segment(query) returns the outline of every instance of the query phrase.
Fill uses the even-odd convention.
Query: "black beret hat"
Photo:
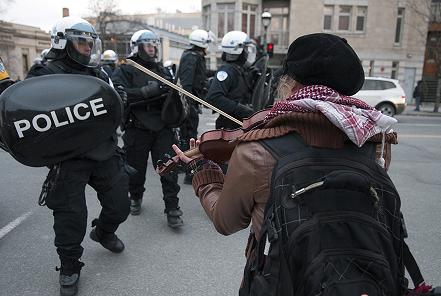
[[[313,85],[317,84],[327,86],[344,95],[353,95],[361,88],[364,82],[364,72],[360,61],[357,55],[345,39],[334,35],[322,33],[316,33],[302,36],[293,41],[290,46],[283,66],[283,72],[304,85]]]

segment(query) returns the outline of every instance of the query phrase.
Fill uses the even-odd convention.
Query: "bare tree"
[[[108,39],[107,32],[107,27],[110,22],[112,22],[112,17],[117,15],[119,11],[117,1],[113,0],[92,0],[89,4],[89,9],[96,20],[95,24],[95,28],[100,32],[103,48],[106,48],[104,43]]]
[[[424,22],[429,23],[428,30],[421,26],[415,26],[415,22],[413,20],[409,20],[406,24],[416,30],[425,39],[427,36],[426,49],[426,58],[432,61],[436,68],[436,74],[437,84],[436,88],[434,112],[438,112],[441,99],[441,5],[440,1],[426,0],[408,0],[406,8],[410,9],[417,17],[422,19]]]

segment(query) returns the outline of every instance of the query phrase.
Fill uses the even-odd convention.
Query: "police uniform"
[[[181,57],[179,65],[178,74],[182,88],[200,98],[205,100],[206,90],[206,83],[207,79],[206,74],[206,65],[205,54],[201,48],[201,50],[193,48],[185,50]],[[187,147],[181,147],[187,151],[190,138],[197,138],[197,130],[199,122],[199,112],[198,103],[189,97],[188,101],[190,107],[190,111],[187,119],[180,128],[182,141]]]
[[[141,201],[145,188],[146,171],[149,153],[151,153],[153,165],[156,170],[157,160],[163,160],[164,154],[168,154],[172,155],[172,146],[176,141],[172,128],[167,127],[161,119],[161,110],[168,90],[164,88],[155,94],[147,97],[142,91],[142,87],[158,81],[143,72],[129,65],[123,64],[113,73],[112,80],[116,86],[121,85],[126,89],[129,109],[125,126],[124,141],[124,149],[127,154],[128,164],[136,169],[138,172],[130,177],[129,190],[131,199]],[[178,177],[176,173],[172,173],[165,176],[161,176],[160,179],[162,185],[163,199],[165,203],[165,213],[168,215],[172,211],[179,210],[179,200],[177,195],[181,188],[177,185]],[[161,63],[151,61],[147,62],[135,55],[131,59],[152,71],[165,78],[171,80]]]
[[[112,77],[114,70],[115,72],[116,66],[115,64],[104,64],[102,67],[102,68],[106,73],[109,77]]]
[[[244,66],[237,62],[228,62],[221,66],[216,74],[215,74],[206,98],[207,102],[218,108],[228,114],[239,120],[241,120],[253,114],[253,110],[249,106],[251,103],[252,88],[247,81],[247,74],[244,68]],[[240,126],[220,114],[216,121],[216,128],[234,129]]]
[[[127,198],[128,186],[128,177],[122,155],[118,151],[116,133],[114,135],[91,150],[78,157],[61,162],[55,186],[48,194],[45,201],[47,206],[53,211],[55,236],[55,245],[61,261],[75,260],[79,259],[84,251],[81,246],[87,227],[87,211],[85,195],[85,188],[88,184],[95,190],[102,207],[99,218],[94,220],[93,225],[99,228],[101,234],[113,236],[119,225],[126,220],[129,213],[129,202]],[[98,68],[90,68],[77,64],[67,58],[48,62],[48,65],[35,65],[28,74],[27,78],[38,76],[54,74],[70,74],[89,75],[109,82],[108,77]],[[48,178],[52,178],[50,171]]]

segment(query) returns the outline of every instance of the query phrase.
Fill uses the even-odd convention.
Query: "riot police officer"
[[[196,29],[189,36],[189,42],[192,47],[184,51],[181,57],[179,65],[178,74],[182,88],[202,99],[205,99],[207,78],[206,63],[205,57],[207,48],[213,40],[212,33],[204,30]],[[186,150],[189,149],[188,144],[191,138],[197,138],[197,130],[199,122],[199,104],[189,97],[188,101],[190,108],[188,118],[180,128],[181,135],[182,149]],[[184,180],[184,184],[191,184],[192,180],[191,174],[187,171]]]
[[[111,77],[117,66],[117,62],[118,58],[116,53],[112,50],[108,50],[104,51],[101,57],[101,60],[102,66],[104,70],[108,75],[110,77]]]
[[[251,41],[246,33],[238,31],[231,31],[224,36],[221,43],[222,52],[222,60],[226,63],[220,67],[214,77],[208,92],[206,100],[211,104],[239,120],[249,117],[253,113],[253,109],[250,107],[251,103],[251,97],[253,86],[250,82],[246,68],[249,64],[247,62],[249,50],[248,48],[252,45]],[[216,121],[216,128],[223,128],[232,129],[240,127],[235,123],[220,114]]]
[[[79,261],[83,251],[81,244],[87,228],[87,210],[85,196],[85,185],[90,185],[97,193],[102,209],[98,219],[93,220],[90,238],[99,243],[105,248],[115,253],[121,253],[124,249],[124,243],[116,236],[115,232],[120,224],[125,221],[129,213],[129,203],[127,199],[128,185],[128,175],[126,171],[122,155],[118,150],[116,134],[104,141],[96,144],[95,148],[78,157],[64,161],[52,167],[44,184],[55,183],[50,190],[41,192],[46,195],[45,203],[53,212],[54,219],[55,245],[61,261],[60,274],[60,295],[76,295],[80,271],[85,264]],[[69,74],[88,75],[110,82],[109,78],[101,69],[99,65],[100,49],[101,45],[100,40],[93,26],[85,20],[72,17],[65,17],[54,26],[51,33],[51,48],[48,54],[50,61],[46,66],[41,64],[33,66],[27,77],[55,74]],[[120,94],[124,94],[120,88]]]
[[[137,173],[130,177],[129,189],[131,204],[131,215],[140,215],[142,199],[145,189],[146,170],[150,152],[155,169],[157,161],[163,159],[165,153],[172,155],[171,146],[175,141],[174,131],[161,120],[161,112],[168,90],[163,84],[132,66],[123,63],[113,74],[112,79],[115,85],[122,85],[126,89],[129,108],[128,117],[126,121],[123,139],[129,165],[136,169]],[[157,61],[160,45],[159,37],[152,30],[141,30],[134,33],[131,39],[131,46],[132,52],[128,58],[142,65],[148,69],[167,79],[171,80],[170,73],[163,68],[162,64]],[[179,199],[177,195],[180,189],[177,183],[178,177],[175,172],[169,175],[160,177],[168,225],[173,228],[184,224],[181,218],[182,212],[179,207]]]

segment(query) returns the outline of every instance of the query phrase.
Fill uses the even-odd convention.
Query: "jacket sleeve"
[[[54,74],[48,67],[42,65],[36,64],[32,66],[27,75],[25,79],[41,76],[47,75]]]
[[[213,223],[217,231],[224,235],[228,235],[248,227],[253,216],[253,226],[258,233],[263,220],[263,212],[264,206],[256,207],[258,203],[265,204],[268,197],[269,187],[274,161],[266,150],[259,144],[255,142],[239,144],[235,149],[230,160],[228,170],[225,178],[222,178],[222,172],[213,170],[203,170],[195,174],[193,181],[193,186],[198,197],[206,213]],[[256,213],[258,207],[261,209],[261,213]]]
[[[127,94],[127,99],[129,103],[134,103],[139,102],[144,100],[141,91],[139,87],[134,87],[132,81],[133,81],[132,74],[130,70],[127,65],[122,65],[114,71],[111,78],[112,81],[116,88],[119,85],[123,86]]]
[[[183,88],[191,93],[193,93],[192,89],[195,82],[194,80],[195,78],[195,70],[197,67],[196,63],[198,62],[196,58],[193,54],[188,54],[184,56],[183,56],[180,62],[179,75],[180,82]]]
[[[246,117],[252,113],[247,106],[241,104],[229,98],[228,95],[235,85],[235,81],[234,76],[230,71],[226,71],[221,68],[214,76],[207,95],[206,100],[207,102],[230,115],[239,119]],[[226,78],[222,78],[226,76],[227,74]]]

